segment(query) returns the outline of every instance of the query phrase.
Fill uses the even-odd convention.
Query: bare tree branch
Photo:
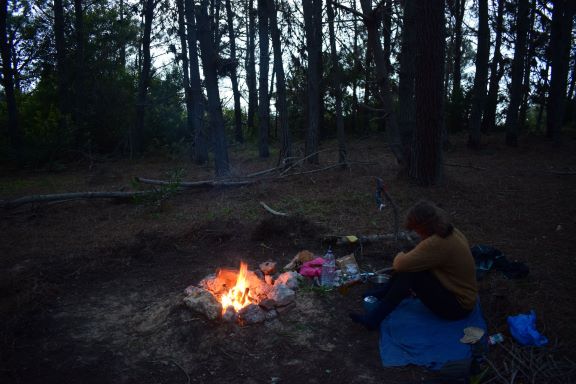
[[[272,214],[278,216],[289,216],[289,214],[281,212],[274,210],[268,206],[268,205],[261,201],[259,202],[262,207]]]

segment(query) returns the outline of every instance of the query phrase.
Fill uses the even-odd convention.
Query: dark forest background
[[[347,137],[385,131],[389,147],[404,172],[420,184],[430,185],[442,180],[442,148],[450,143],[450,133],[467,131],[470,149],[482,148],[484,135],[499,135],[508,146],[520,146],[522,134],[536,134],[559,145],[573,132],[576,110],[576,53],[573,28],[576,3],[570,0],[403,0],[319,0],[297,1],[275,0],[88,0],[0,0],[0,38],[2,89],[0,96],[0,161],[23,167],[53,167],[82,157],[117,156],[136,158],[160,151],[188,157],[197,164],[213,163],[215,176],[229,176],[228,147],[235,142],[256,147],[258,157],[278,156],[278,165],[288,165],[295,157],[295,148],[301,147],[309,162],[317,162],[320,142],[337,138],[339,163],[346,164]]]

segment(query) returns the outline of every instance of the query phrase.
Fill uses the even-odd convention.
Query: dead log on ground
[[[133,198],[137,196],[143,196],[158,193],[155,191],[139,191],[135,192],[81,192],[67,193],[43,195],[32,195],[6,201],[0,202],[0,206],[6,208],[14,208],[25,204],[34,203],[41,203],[58,201],[82,199],[93,199],[97,198],[114,199],[126,199]]]
[[[213,180],[192,182],[188,182],[182,181],[178,182],[172,181],[159,180],[136,177],[135,180],[139,182],[144,184],[157,185],[167,185],[174,186],[180,188],[204,188],[211,187],[209,188],[222,187],[232,187],[252,184],[256,181],[217,181]]]
[[[416,237],[412,234],[401,230],[398,234],[394,233],[389,234],[371,235],[345,236],[339,236],[331,235],[327,236],[322,240],[328,241],[332,241],[336,240],[336,244],[340,246],[345,245],[357,243],[363,244],[382,242],[396,242],[396,239],[403,240],[408,242],[414,245],[417,241]]]

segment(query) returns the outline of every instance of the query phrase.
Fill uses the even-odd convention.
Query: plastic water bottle
[[[334,285],[335,273],[336,269],[335,262],[335,258],[330,248],[329,248],[324,257],[324,262],[322,266],[321,273],[321,285],[324,287],[333,287]]]

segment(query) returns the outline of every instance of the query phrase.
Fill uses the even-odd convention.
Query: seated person
[[[401,252],[396,255],[393,262],[394,272],[386,288],[375,294],[380,300],[377,308],[363,315],[353,313],[349,314],[353,321],[363,324],[369,329],[377,329],[383,319],[387,317],[405,297],[413,293],[436,315],[447,320],[456,320],[464,318],[472,312],[477,299],[477,291],[475,263],[466,237],[451,224],[448,214],[442,209],[427,201],[421,201],[410,209],[406,218],[405,227],[416,232],[422,238],[417,246],[407,253]]]

